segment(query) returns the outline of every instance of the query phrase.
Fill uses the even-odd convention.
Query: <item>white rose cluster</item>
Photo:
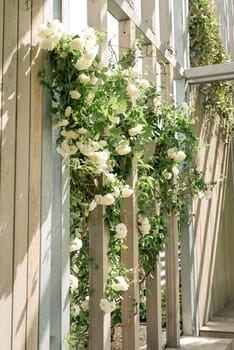
[[[82,247],[82,240],[77,237],[70,243],[70,252],[79,251]]]
[[[128,130],[128,134],[131,136],[135,136],[141,133],[141,132],[143,128],[143,126],[139,124],[138,124],[134,127],[133,127]]]
[[[122,198],[127,198],[131,196],[134,192],[134,191],[133,189],[128,186],[130,185],[125,185],[122,189],[121,194]]]
[[[109,169],[108,162],[110,156],[110,152],[108,150],[104,150],[102,151],[98,151],[94,152],[88,156],[89,159],[95,168],[96,172],[100,174],[103,173]]]
[[[76,153],[78,150],[77,146],[72,143],[70,143],[70,140],[66,138],[67,139],[63,139],[65,140],[61,142],[60,146],[57,147],[57,151],[62,157],[66,157],[67,155],[71,155]]]
[[[98,46],[96,39],[96,33],[94,29],[92,28],[87,28],[82,31],[79,35],[79,37],[75,38],[71,41],[71,46],[73,50],[77,51],[81,51],[82,55],[81,58],[79,58],[75,64],[76,69],[79,70],[85,70],[89,68],[92,64],[98,52],[99,47]],[[87,79],[83,77],[83,82]]]
[[[71,274],[70,275],[70,289],[72,294],[78,287],[78,281],[77,277]]]
[[[130,146],[127,144],[121,143],[123,144],[119,144],[116,148],[116,152],[120,155],[125,155],[131,152],[131,146]]]
[[[175,148],[171,148],[167,150],[167,153],[168,157],[173,159],[173,160],[181,162],[182,161],[186,158],[186,155],[184,151],[180,150],[178,152]]]
[[[113,204],[115,201],[115,196],[114,198],[113,194],[109,193],[105,195],[95,195],[95,200],[97,204],[102,205],[108,206]]]
[[[144,235],[149,234],[151,229],[151,225],[148,218],[146,217],[139,216],[138,219],[138,224],[140,225],[138,225],[140,232]]]
[[[115,239],[122,239],[126,238],[128,230],[127,232],[127,228],[125,224],[124,223],[120,223],[116,225],[115,228]]]
[[[71,313],[73,317],[74,317],[78,316],[80,312],[80,308],[79,305],[75,304],[72,304],[71,307]]]
[[[40,40],[39,44],[41,48],[51,51],[57,46],[64,32],[64,28],[62,23],[57,20],[53,20],[53,21],[46,23],[48,24],[43,24],[39,26],[38,33]]]
[[[105,298],[102,298],[100,301],[99,306],[102,311],[106,313],[110,313],[114,311],[116,308],[116,303],[113,301],[109,301]]]
[[[116,291],[127,291],[129,287],[129,285],[126,281],[123,276],[118,276],[114,278],[116,282],[115,281],[112,285],[112,289]]]

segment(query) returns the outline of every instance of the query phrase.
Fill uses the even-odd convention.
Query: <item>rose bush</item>
[[[89,213],[99,205],[107,206],[105,219],[110,229],[110,239],[108,255],[110,267],[105,292],[99,306],[103,312],[111,312],[115,315],[119,315],[119,307],[123,292],[127,290],[130,283],[139,283],[130,279],[131,274],[121,260],[121,250],[126,249],[125,240],[128,233],[126,225],[121,221],[120,210],[122,200],[133,195],[134,190],[127,185],[126,179],[131,170],[133,156],[137,161],[138,176],[137,191],[140,265],[139,270],[146,278],[155,268],[158,254],[164,247],[167,234],[166,221],[169,213],[176,211],[181,218],[188,199],[200,193],[208,193],[214,184],[205,184],[196,166],[195,158],[197,142],[193,132],[193,122],[184,109],[163,102],[155,85],[146,80],[136,67],[131,64],[132,60],[123,59],[114,65],[112,61],[104,67],[97,53],[101,40],[101,35],[89,27],[74,35],[67,35],[59,22],[54,21],[40,27],[39,31],[41,48],[47,49],[51,67],[51,79],[46,72],[41,72],[42,80],[49,90],[54,101],[51,112],[53,127],[60,129],[57,141],[57,150],[62,157],[70,156],[71,210],[71,274],[70,278],[71,296],[71,330],[69,341],[78,349],[80,345],[87,349],[88,337],[89,290],[88,277],[90,269],[96,267],[95,262],[91,261],[88,253],[89,239]],[[137,49],[133,49],[127,54],[138,56]],[[156,202],[160,209],[160,214],[155,211]],[[173,176],[177,176],[177,181],[170,181]]]

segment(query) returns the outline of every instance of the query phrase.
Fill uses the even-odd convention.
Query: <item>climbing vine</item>
[[[98,267],[89,257],[89,223],[90,213],[98,206],[106,206],[105,220],[109,228],[110,238],[108,257],[110,266],[104,295],[99,304],[101,310],[112,314],[112,326],[120,321],[120,304],[124,291],[128,290],[130,283],[140,283],[131,279],[131,274],[121,260],[121,249],[127,249],[125,241],[128,230],[120,215],[121,204],[124,199],[133,195],[133,189],[127,185],[127,177],[130,172],[133,158],[137,160],[138,175],[137,194],[138,210],[137,217],[139,233],[139,245],[141,281],[155,271],[157,255],[164,247],[167,234],[166,224],[168,216],[175,211],[182,219],[187,200],[195,196],[205,196],[209,199],[213,184],[204,182],[201,174],[196,167],[197,140],[193,131],[193,121],[187,114],[188,108],[179,107],[172,104],[164,103],[155,85],[147,80],[136,67],[135,62],[139,54],[139,46],[127,52],[120,62],[103,65],[98,54],[99,47],[102,43],[103,35],[95,32],[92,28],[88,28],[74,35],[67,35],[59,21],[53,21],[39,27],[40,46],[47,51],[47,58],[50,62],[51,72],[41,72],[41,78],[51,95],[53,102],[51,113],[53,127],[58,129],[57,150],[62,157],[70,156],[71,198],[70,252],[71,262],[70,291],[71,309],[71,330],[67,341],[77,349],[84,349],[88,348],[89,281],[88,277],[90,269]],[[155,203],[160,207],[160,213],[156,212]]]
[[[229,62],[230,58],[228,56],[222,43],[221,36],[219,32],[219,25],[216,17],[212,10],[212,5],[210,0],[191,0],[189,3],[190,19],[189,23],[190,43],[190,55],[191,65],[195,67]],[[214,82],[207,84],[200,84],[199,89],[199,93],[205,112],[209,117],[210,121],[215,115],[219,115],[223,132],[225,142],[228,142],[230,135],[232,135],[234,131],[233,104],[233,94],[234,86],[232,81],[224,81],[222,82]]]

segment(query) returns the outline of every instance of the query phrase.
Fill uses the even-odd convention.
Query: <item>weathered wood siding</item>
[[[39,23],[43,22],[42,11],[43,1],[38,0],[33,2],[16,0],[8,1],[0,0],[0,7],[0,82],[0,105],[1,109],[0,140],[0,275],[0,343],[2,349],[37,349],[38,335],[39,270],[40,236],[41,177],[41,100],[42,92],[38,76],[38,72],[41,66],[41,55],[38,51],[37,40],[37,31]]]
[[[234,246],[233,232],[234,220],[233,214],[234,206],[231,169],[230,146],[223,144],[217,117],[214,123],[208,128],[203,118],[199,125],[198,130],[201,144],[210,144],[209,148],[203,148],[199,153],[198,161],[201,169],[206,172],[206,178],[208,181],[222,178],[223,180],[217,183],[212,198],[209,200],[202,199],[195,202],[195,226],[197,253],[198,294],[197,294],[199,310],[199,325],[202,326],[210,317],[214,315],[227,303],[233,299],[234,293],[234,270],[233,272],[234,258],[233,252]]]

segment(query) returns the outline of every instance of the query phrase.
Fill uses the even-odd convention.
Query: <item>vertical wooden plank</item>
[[[69,158],[65,158],[62,163],[62,176],[61,180],[62,196],[62,221],[61,244],[60,248],[61,250],[61,306],[61,333],[60,337],[61,341],[61,349],[67,350],[67,346],[65,345],[64,340],[65,335],[69,332],[70,322],[70,314],[69,291],[70,262],[70,256],[69,252],[70,244],[70,214],[70,193],[69,170]]]
[[[53,135],[53,194],[52,217],[52,226],[51,249],[51,307],[50,314],[51,312],[50,338],[50,342],[51,350],[55,350],[59,348],[61,344],[60,340],[61,320],[61,258],[60,254],[61,246],[61,233],[62,229],[61,214],[61,204],[62,200],[61,185],[61,158],[56,149],[56,141],[58,134],[57,130],[53,130]]]
[[[161,349],[162,345],[162,341],[161,300],[161,271],[160,264],[158,261],[155,274],[151,277],[147,278],[146,284],[147,290],[147,296],[146,300],[147,306],[146,310],[147,328],[147,349],[150,350],[157,349]],[[157,69],[156,52],[155,48],[151,45],[144,45],[143,66],[143,72],[146,71],[146,78],[150,80],[154,83],[156,83],[156,75]],[[141,13],[142,19],[151,29],[154,33],[156,30],[156,4],[155,0],[150,0],[146,3],[142,0],[141,1]],[[158,216],[159,213],[159,207],[156,203],[156,209],[155,211]]]
[[[137,179],[137,160],[133,157],[132,164],[132,168],[131,173],[128,177],[127,182],[130,187],[134,190],[134,194],[130,197],[123,200],[121,211],[121,221],[126,224],[128,231],[126,242],[128,249],[122,251],[122,260],[128,269],[132,269],[134,273],[130,276],[135,282],[131,284],[128,292],[124,292],[124,297],[122,303],[122,322],[124,326],[122,330],[122,350],[128,350],[139,349],[139,312],[136,313],[134,306],[139,301],[138,274],[138,241],[137,218],[136,219],[137,207],[136,187]],[[126,52],[127,48],[131,48],[135,46],[136,33],[136,29],[131,20],[124,20],[119,22],[119,52],[120,58]],[[127,1],[133,8],[134,4],[134,1]]]
[[[160,36],[160,40],[165,47],[173,53],[175,54],[174,43],[173,39],[172,26],[172,0],[164,0],[163,2],[159,0],[159,18]],[[166,64],[162,66],[161,73],[162,86],[164,87],[163,91],[163,97],[166,101],[171,102],[173,101],[172,95],[173,91],[173,69],[170,64]]]
[[[31,37],[30,33],[31,25],[31,11],[25,11],[25,5],[24,1],[19,1],[18,26],[18,58],[17,73],[18,77],[17,82],[17,118],[16,141],[16,165],[15,210],[15,229],[14,252],[14,277],[13,300],[13,321],[12,344],[13,349],[21,349],[25,348],[26,334],[26,314],[27,292],[27,271],[28,221],[28,203],[29,165],[29,129],[30,107],[30,45]]]
[[[103,206],[99,205],[92,213],[90,217],[90,223],[89,227],[90,235],[90,258],[98,265],[98,269],[92,269],[90,275],[90,316],[89,314],[90,319],[89,326],[90,324],[90,329],[89,350],[97,350],[101,349],[106,350],[110,350],[110,314],[102,312],[99,306],[100,300],[103,296],[106,282],[108,267],[108,259],[107,254],[109,238],[109,233],[103,219],[101,221],[105,214],[105,209]]]
[[[172,213],[168,219],[168,227],[169,235],[166,247],[166,291],[167,325],[167,347],[179,347],[180,341],[180,322],[179,299],[179,276],[178,253],[178,236],[177,217],[176,213]],[[174,36],[174,24],[173,1],[167,0],[160,4],[160,37],[161,41],[172,53],[176,54]],[[172,68],[169,64],[164,69],[165,76],[161,76],[165,86],[164,97],[167,102],[173,103],[174,83],[173,84],[174,73]],[[177,179],[173,178],[173,182]]]
[[[138,234],[136,212],[137,214],[137,200],[136,195],[137,173],[137,161],[135,157],[132,162],[132,170],[127,180],[128,185],[134,190],[134,194],[130,197],[123,200],[123,204],[121,210],[121,221],[126,224],[128,230],[128,234],[126,238],[126,244],[129,248],[122,251],[122,260],[128,269],[132,269],[133,271],[130,276],[135,282],[130,285],[128,292],[124,292],[124,297],[122,303],[122,322],[124,326],[122,330],[122,350],[135,350],[139,349],[139,312],[136,313],[136,308],[134,308],[134,304],[139,302],[139,293],[138,282],[139,278],[138,273],[138,268],[139,264],[138,257]]]
[[[14,210],[15,170],[15,137],[16,115],[16,95],[17,75],[16,71],[17,67],[17,33],[18,1],[14,0],[11,2],[1,2],[1,7],[2,11],[0,16],[3,16],[4,25],[2,26],[3,30],[2,52],[3,62],[2,61],[3,68],[2,77],[3,81],[2,86],[2,95],[1,136],[1,163],[0,186],[0,272],[0,330],[0,343],[2,348],[7,349],[11,349],[12,316],[12,298],[13,276],[13,270],[14,252],[13,248],[14,236]]]
[[[177,217],[176,212],[172,212],[168,219],[168,238],[166,246],[166,297],[167,323],[166,327],[167,333],[167,347],[179,347],[180,343],[180,318],[179,295],[179,267],[178,244],[178,228]],[[173,184],[175,184],[176,179],[173,175]]]
[[[101,349],[106,350],[110,349],[110,314],[102,312],[99,307],[100,299],[103,298],[108,270],[108,260],[107,256],[109,237],[109,233],[103,219],[105,212],[105,208],[100,205],[92,212],[90,219],[90,256],[98,266],[98,270],[92,269],[90,275],[90,335],[89,350],[97,350]],[[88,25],[99,31],[107,31],[107,0],[92,0],[87,2],[87,13]],[[102,62],[106,62],[107,56],[107,47],[105,44],[99,53],[102,61]]]
[[[161,272],[160,263],[157,263],[157,270],[153,277],[147,279],[147,296],[146,294],[147,300],[147,350],[162,349],[162,326],[161,315],[162,317],[161,308]]]
[[[28,246],[28,289],[27,312],[27,343],[26,348],[29,350],[37,349],[38,345],[38,322],[39,300],[39,276],[40,254],[40,227],[41,223],[40,219],[41,193],[41,142],[42,106],[42,89],[38,75],[38,73],[42,67],[42,55],[39,51],[38,46],[38,37],[37,33],[39,25],[43,22],[43,5],[44,1],[40,0],[34,0],[32,4],[32,28],[31,43],[32,47],[31,66],[31,94],[30,143],[30,155],[29,196],[29,223]]]

